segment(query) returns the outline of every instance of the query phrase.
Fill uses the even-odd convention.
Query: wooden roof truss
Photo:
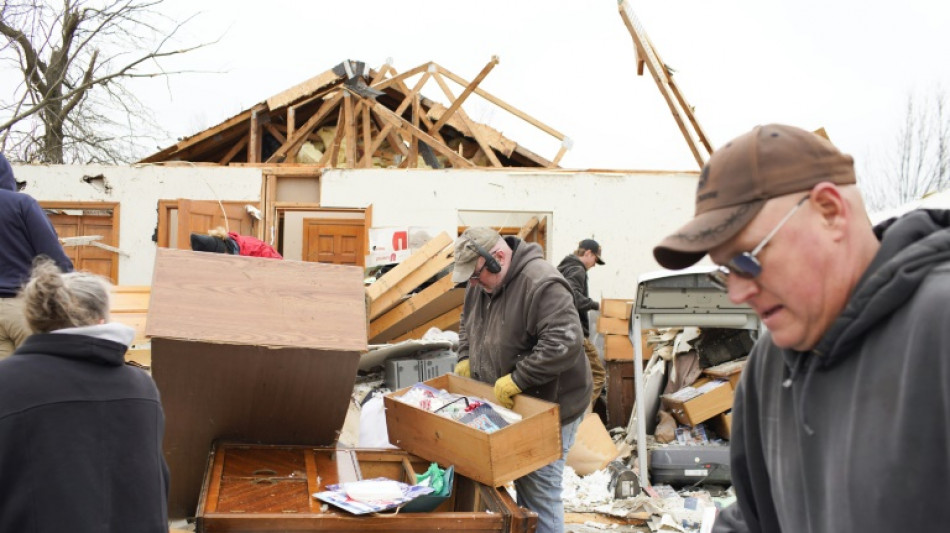
[[[570,140],[564,135],[480,88],[480,84],[498,63],[498,57],[493,57],[471,82],[430,61],[401,73],[387,63],[377,70],[364,72],[364,63],[347,60],[336,67],[273,97],[217,125],[143,159],[145,163],[181,160],[222,164],[239,163],[299,163],[327,167],[364,168],[377,167],[394,168],[557,167],[570,145]],[[462,107],[473,93],[560,141],[562,146],[550,161],[531,152],[487,125],[474,122]],[[421,90],[435,85],[448,104],[424,97]],[[457,84],[462,89],[456,94],[449,82]]]

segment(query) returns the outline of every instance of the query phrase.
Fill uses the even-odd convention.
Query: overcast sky
[[[166,0],[163,9],[175,17],[201,12],[185,29],[188,40],[222,39],[217,45],[183,56],[173,66],[210,72],[180,76],[141,95],[175,137],[192,135],[350,58],[378,69],[389,57],[400,72],[431,60],[471,81],[495,54],[501,60],[480,87],[572,138],[573,148],[560,163],[567,168],[674,170],[698,168],[651,76],[636,76],[632,39],[619,16],[616,0],[480,0],[472,3],[443,0],[361,0],[257,2]],[[674,78],[715,147],[761,123],[783,122],[810,129],[824,127],[839,148],[855,156],[859,172],[895,146],[894,135],[904,116],[907,97],[913,93],[925,98],[950,88],[950,2],[943,0],[802,0],[773,2],[758,0],[635,0],[632,5],[660,56],[675,71]],[[560,145],[552,138],[529,131],[501,110],[478,105],[468,112],[545,158],[553,158]],[[433,82],[424,91],[425,96],[441,101],[441,91]]]

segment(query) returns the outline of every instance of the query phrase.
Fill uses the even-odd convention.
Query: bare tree
[[[898,206],[922,198],[928,194],[950,188],[950,109],[946,93],[938,89],[922,102],[913,95],[908,96],[903,126],[896,133],[893,150],[882,154],[883,162],[876,173],[867,175],[862,184],[862,191],[871,210],[880,210]]]
[[[127,85],[132,79],[162,77],[177,73],[163,70],[160,60],[206,46],[209,42],[172,50],[175,36],[186,22],[175,22],[157,11],[163,0],[113,0],[102,2],[83,0],[64,0],[60,3],[44,0],[5,0],[0,11],[0,32],[7,42],[0,41],[0,72],[18,71],[20,75],[14,91],[0,93],[0,148],[13,160],[48,163],[115,163],[133,161],[145,148],[142,141],[161,134],[161,129]]]

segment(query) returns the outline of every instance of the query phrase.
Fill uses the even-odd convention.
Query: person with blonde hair
[[[207,236],[196,233],[191,233],[190,242],[193,251],[197,251],[266,258],[282,259],[282,255],[270,245],[253,236],[241,235],[235,232],[230,232],[222,227],[217,227],[208,231]]]
[[[86,272],[63,273],[50,259],[39,259],[23,292],[26,319],[33,332],[13,354],[0,362],[0,472],[5,488],[0,493],[0,531],[59,532],[127,531],[163,533],[168,532],[167,505],[169,473],[162,451],[164,417],[157,387],[146,371],[124,364],[124,355],[135,334],[133,328],[109,321],[109,281]]]

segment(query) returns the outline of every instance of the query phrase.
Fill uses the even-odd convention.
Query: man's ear
[[[839,187],[832,183],[828,182],[821,182],[812,188],[809,201],[816,212],[820,215],[823,222],[823,226],[837,230],[842,230],[847,220],[847,215],[849,207]]]

